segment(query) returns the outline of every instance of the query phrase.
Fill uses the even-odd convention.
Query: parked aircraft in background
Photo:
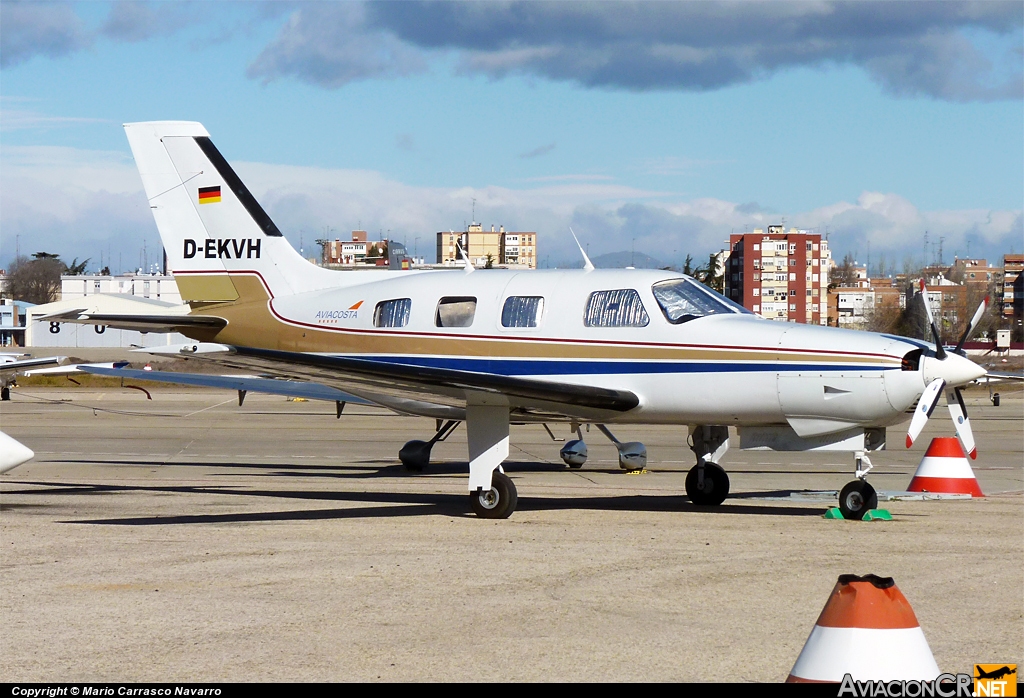
[[[969,359],[927,343],[896,336],[763,320],[684,275],[665,271],[595,269],[588,261],[582,270],[333,271],[311,265],[294,251],[197,122],[150,122],[124,125],[178,288],[192,311],[181,317],[77,315],[64,321],[183,333],[195,342],[147,351],[330,388],[401,413],[439,419],[434,440],[407,442],[399,457],[413,470],[427,466],[432,444],[464,420],[468,430],[470,507],[483,518],[508,517],[516,508],[517,490],[500,466],[509,454],[510,423],[567,422],[578,431],[579,424],[615,425],[670,424],[686,427],[696,463],[684,480],[691,501],[701,505],[719,505],[729,493],[729,478],[719,463],[729,446],[729,426],[738,428],[741,448],[850,451],[856,454],[856,479],[844,487],[839,502],[845,516],[860,518],[878,499],[864,477],[872,466],[865,453],[885,446],[886,430],[914,414],[906,442],[917,437],[943,391],[967,452],[976,451],[958,388],[986,373]],[[643,444],[616,442],[624,468],[642,467],[647,458]],[[567,463],[579,467],[587,457],[581,437],[561,449]]]
[[[18,373],[24,373],[26,369],[48,366],[54,366],[66,363],[66,357],[55,356],[40,358],[31,358],[29,354],[13,353],[0,353],[0,400],[6,401],[10,399],[10,387],[15,384]]]

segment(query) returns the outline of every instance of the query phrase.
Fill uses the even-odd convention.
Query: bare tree
[[[830,273],[829,278],[829,289],[840,287],[851,287],[857,285],[857,278],[856,263],[851,253],[847,253],[844,257],[842,263],[838,264]]]
[[[25,257],[19,257],[12,265],[7,277],[7,294],[13,299],[38,304],[48,303],[57,299],[61,290],[61,275],[65,268],[56,255],[36,254],[36,259],[29,260]]]

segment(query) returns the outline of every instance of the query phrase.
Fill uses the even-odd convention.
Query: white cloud
[[[477,219],[485,225],[503,225],[510,230],[538,231],[540,255],[552,264],[575,261],[578,254],[567,231],[571,224],[593,255],[629,249],[635,237],[637,247],[654,257],[674,261],[690,252],[696,260],[723,246],[729,234],[779,222],[778,217],[754,206],[712,198],[685,200],[667,192],[638,189],[604,179],[542,182],[529,187],[469,186],[453,188],[411,186],[389,178],[379,172],[239,162],[234,167],[294,245],[302,235],[307,252],[326,229],[340,238],[356,227],[390,233],[430,257],[435,231],[462,228],[475,197]],[[23,253],[45,249],[68,258],[122,255],[132,267],[144,240],[156,250],[156,230],[133,162],[127,153],[55,147],[5,147],[0,155],[0,222],[3,262],[13,257],[14,235],[19,235]],[[922,211],[906,199],[893,193],[865,192],[854,202],[835,202],[787,216],[787,225],[828,230],[837,257],[849,250],[863,257],[867,250],[893,258],[921,257],[924,231],[934,243],[943,236],[946,260],[971,243],[971,254],[998,261],[1004,252],[1023,248],[1022,211],[977,209]]]

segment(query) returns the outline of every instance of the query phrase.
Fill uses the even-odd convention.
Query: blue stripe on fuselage
[[[530,360],[487,358],[481,359],[457,357],[399,357],[354,355],[347,357],[389,364],[396,364],[428,368],[438,368],[510,376],[565,375],[721,373],[754,372],[853,372],[899,370],[899,365],[856,364],[733,362],[606,361],[564,360]]]

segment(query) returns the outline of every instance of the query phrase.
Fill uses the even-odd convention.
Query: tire
[[[714,463],[708,462],[704,464],[704,488],[698,488],[698,466],[694,466],[688,473],[685,480],[685,488],[688,496],[693,504],[704,506],[716,506],[721,504],[728,496],[730,484],[728,475],[720,466]]]
[[[10,401],[10,389],[7,387],[3,387],[5,388],[0,389],[0,400],[5,401]]]
[[[431,446],[426,442],[418,440],[413,440],[406,443],[399,452],[399,458],[405,468],[410,471],[415,472],[421,472],[429,465],[430,459]]]
[[[864,480],[854,480],[844,486],[839,496],[839,507],[844,519],[862,520],[868,510],[877,508],[878,501],[876,492],[872,486]]]
[[[492,474],[492,486],[489,492],[478,491],[470,494],[470,501],[473,512],[481,518],[494,519],[501,519],[508,518],[515,510],[517,503],[517,491],[513,482],[508,476],[495,470]]]

